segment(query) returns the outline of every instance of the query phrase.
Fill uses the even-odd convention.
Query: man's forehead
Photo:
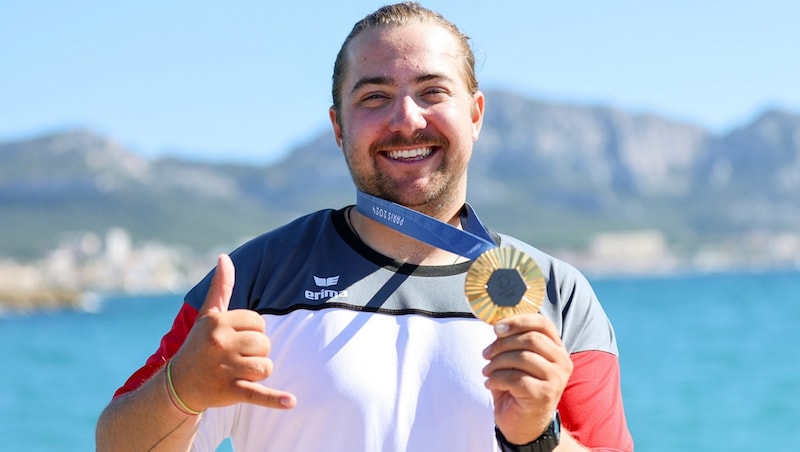
[[[446,77],[448,73],[459,69],[461,56],[454,36],[440,26],[426,23],[399,26],[381,26],[363,32],[352,40],[347,50],[348,66],[347,77],[352,79],[388,77],[391,72],[398,69],[409,71],[409,76],[416,78],[437,74]]]
[[[423,22],[416,22],[411,24],[401,25],[384,25],[365,30],[355,37],[348,46],[347,53],[352,58],[364,58],[366,52],[389,54],[396,58],[401,58],[408,53],[416,51],[450,54],[457,57],[459,47],[455,37],[447,30],[435,23]]]

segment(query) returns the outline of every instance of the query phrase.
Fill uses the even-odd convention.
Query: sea
[[[784,271],[589,278],[616,330],[620,353],[623,395],[628,423],[639,451],[800,451],[800,327],[800,271]],[[153,351],[170,324],[182,297],[178,293],[141,296],[105,296],[85,311],[65,310],[30,314],[4,313],[0,320],[0,451],[94,451],[94,430],[97,417],[119,385]],[[231,450],[226,443],[219,450]]]

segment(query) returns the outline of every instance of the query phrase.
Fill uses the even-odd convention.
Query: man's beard
[[[434,177],[427,185],[414,193],[406,193],[388,176],[379,170],[373,157],[377,155],[384,149],[427,147],[437,147],[436,152],[445,152],[449,147],[449,141],[444,137],[433,135],[429,135],[419,132],[410,137],[399,135],[394,135],[388,139],[370,145],[369,157],[372,168],[372,175],[366,177],[356,171],[350,156],[354,154],[348,151],[348,140],[343,139],[342,146],[345,150],[344,154],[354,183],[359,190],[374,196],[405,206],[434,217],[438,217],[446,212],[457,193],[458,175],[454,175],[446,154],[442,158],[440,164],[428,177]]]

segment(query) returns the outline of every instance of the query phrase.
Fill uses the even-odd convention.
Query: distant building
[[[611,272],[621,271],[626,272],[641,272],[666,269],[674,264],[665,236],[660,230],[639,230],[637,231],[607,232],[597,234],[592,238],[589,250],[589,258],[593,267],[602,268]]]

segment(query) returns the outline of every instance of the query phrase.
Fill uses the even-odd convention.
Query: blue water
[[[800,354],[795,350],[800,336],[796,324],[800,318],[800,273],[690,275],[678,277],[593,280],[593,284],[616,328],[621,354],[623,394],[630,427],[639,451],[771,451],[798,450],[800,439]],[[129,298],[119,297],[104,300],[98,313],[65,311],[0,317],[0,451],[94,451],[94,426],[98,415],[118,386],[150,354],[171,323],[180,295]]]

